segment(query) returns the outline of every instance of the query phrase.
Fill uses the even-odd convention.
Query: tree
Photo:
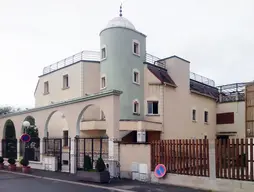
[[[11,106],[7,106],[3,107],[0,107],[0,115],[2,115],[12,113],[17,112],[21,110],[20,108],[15,108]]]

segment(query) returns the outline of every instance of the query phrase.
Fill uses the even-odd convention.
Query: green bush
[[[26,159],[22,158],[20,161],[20,163],[21,165],[26,167],[27,166],[29,165],[29,161]]]
[[[4,163],[4,158],[0,156],[0,164]]]
[[[14,165],[15,165],[16,161],[14,158],[9,158],[8,161],[9,164]]]
[[[101,172],[105,171],[106,167],[104,162],[102,158],[101,157],[99,158],[98,159],[96,163],[96,170],[97,172]]]
[[[90,156],[85,155],[84,158],[84,167],[83,165],[84,171],[88,171],[92,169],[93,169],[93,168]]]

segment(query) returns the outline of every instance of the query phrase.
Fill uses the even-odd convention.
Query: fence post
[[[215,180],[216,178],[216,165],[215,150],[215,140],[209,140],[209,165],[210,179]]]
[[[76,147],[75,143],[79,141],[76,140],[76,138],[71,138],[71,143],[70,148],[71,152],[70,150],[71,159],[70,157],[71,161],[71,173],[75,174],[77,169],[76,168],[77,165],[75,164],[77,163],[76,158],[77,158],[76,155]]]
[[[21,143],[20,139],[17,139],[17,160],[21,159],[20,158],[20,141]],[[22,158],[23,158],[23,157],[22,156]]]
[[[3,145],[2,144],[3,140],[1,138],[0,145],[0,156],[4,157],[3,156],[2,151],[2,147]]]

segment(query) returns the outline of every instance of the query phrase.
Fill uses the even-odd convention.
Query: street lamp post
[[[30,126],[30,122],[28,121],[24,121],[23,123],[24,131],[25,135],[27,132],[27,130]],[[27,157],[26,151],[27,145],[27,141],[25,144],[24,158],[25,160]]]

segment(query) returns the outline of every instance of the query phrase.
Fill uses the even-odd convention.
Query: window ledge
[[[160,114],[146,114],[146,116],[160,116]]]
[[[99,61],[103,61],[107,59],[107,57],[103,58]]]
[[[100,88],[100,90],[103,90],[107,88],[108,87],[102,87],[104,88]]]
[[[193,123],[197,123],[197,120],[192,120]]]
[[[48,92],[44,93],[42,94],[44,95],[48,95],[50,93]]]
[[[133,81],[133,84],[138,85],[140,85],[140,83]]]
[[[140,54],[134,53],[133,51],[133,55],[134,55],[138,57],[140,57]]]
[[[62,90],[65,90],[71,88],[69,86],[67,87],[63,87]]]
[[[208,122],[204,122],[205,125],[209,125],[209,123]]]
[[[137,113],[133,112],[133,115],[140,116],[140,113]]]

